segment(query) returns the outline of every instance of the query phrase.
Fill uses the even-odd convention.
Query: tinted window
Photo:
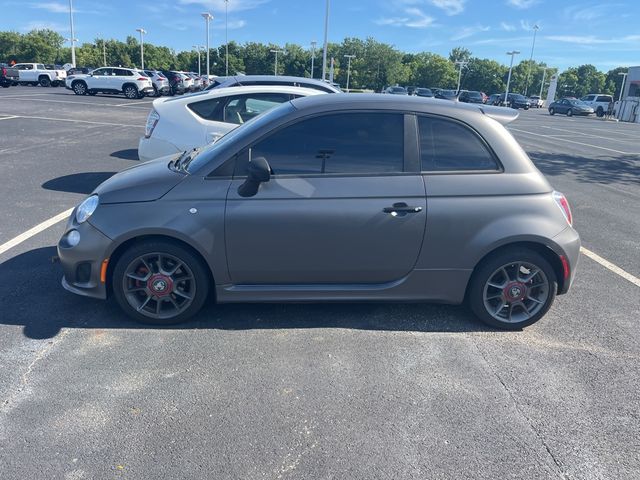
[[[120,69],[113,69],[114,71],[114,75],[119,76],[132,76],[133,74],[130,70]]]
[[[403,115],[387,113],[348,113],[326,115],[305,120],[280,130],[259,143],[252,148],[252,158],[262,156],[266,158],[275,174],[368,173],[401,172],[403,168]]]
[[[92,72],[94,76],[100,76],[111,75],[111,70],[113,69],[107,68],[103,68],[101,69],[97,69]]]
[[[596,101],[599,102],[609,102],[613,101],[612,97],[610,96],[599,96]]]
[[[452,121],[427,117],[418,117],[422,171],[454,171],[477,170],[497,170],[498,166],[484,143],[475,132],[463,125]]]
[[[199,116],[204,119],[215,121],[223,121],[221,105],[221,99],[214,98],[202,101],[190,103],[186,106]]]

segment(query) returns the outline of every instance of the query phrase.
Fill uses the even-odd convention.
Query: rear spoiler
[[[506,125],[512,122],[518,118],[519,114],[518,110],[506,107],[492,106],[483,105],[478,107],[481,112],[487,116],[497,121],[503,125]]]

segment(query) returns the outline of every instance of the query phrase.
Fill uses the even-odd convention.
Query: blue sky
[[[446,55],[453,46],[468,47],[475,56],[490,58],[507,63],[507,49],[521,50],[520,58],[528,58],[531,53],[534,24],[539,25],[534,58],[561,69],[574,65],[590,63],[605,71],[616,66],[640,65],[640,2],[633,0],[605,1],[551,0],[331,0],[329,41],[341,41],[346,35],[363,38],[370,36],[408,52],[429,51]],[[91,41],[99,35],[124,40],[127,35],[137,35],[135,28],[142,27],[148,30],[147,41],[184,51],[205,42],[204,20],[198,14],[208,9],[215,17],[211,25],[211,46],[224,43],[224,0],[74,0],[75,35],[81,42]],[[322,44],[325,0],[229,0],[229,39],[239,42],[254,41],[308,45],[313,39]],[[46,1],[0,0],[3,14],[2,29],[9,27],[24,32],[34,28],[49,27],[69,37],[68,0]]]

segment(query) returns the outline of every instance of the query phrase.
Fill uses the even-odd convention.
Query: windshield
[[[468,93],[469,97],[474,98],[482,98],[482,94],[481,96],[480,92],[474,91],[472,91]]]
[[[568,100],[569,102],[570,103],[575,106],[583,106],[587,107],[587,105],[583,102],[580,100]]]
[[[208,163],[216,154],[224,149],[234,141],[240,141],[250,135],[253,131],[271,123],[295,110],[295,108],[289,101],[275,108],[268,110],[264,113],[254,118],[237,128],[232,130],[214,142],[204,147],[193,156],[190,162],[185,166],[188,173],[192,174]]]

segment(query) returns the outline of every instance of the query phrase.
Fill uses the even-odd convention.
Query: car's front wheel
[[[500,329],[517,330],[535,323],[545,315],[555,299],[557,288],[557,280],[554,270],[546,259],[535,251],[522,248],[510,248],[491,255],[482,262],[472,276],[468,293],[469,306],[478,318],[487,324]]]
[[[135,244],[118,259],[113,271],[112,284],[114,295],[121,308],[132,318],[144,323],[169,325],[183,322],[198,312],[206,301],[209,291],[209,277],[205,266],[200,259],[188,249],[174,242],[161,240],[156,240]]]
[[[573,116],[573,112],[572,109],[571,109],[567,110],[566,116],[567,115],[569,117]]]
[[[85,95],[87,92],[87,85],[82,81],[77,81],[72,84],[72,88],[73,90],[76,95]]]
[[[555,111],[554,108],[549,108],[549,113],[551,116],[555,115]]]

